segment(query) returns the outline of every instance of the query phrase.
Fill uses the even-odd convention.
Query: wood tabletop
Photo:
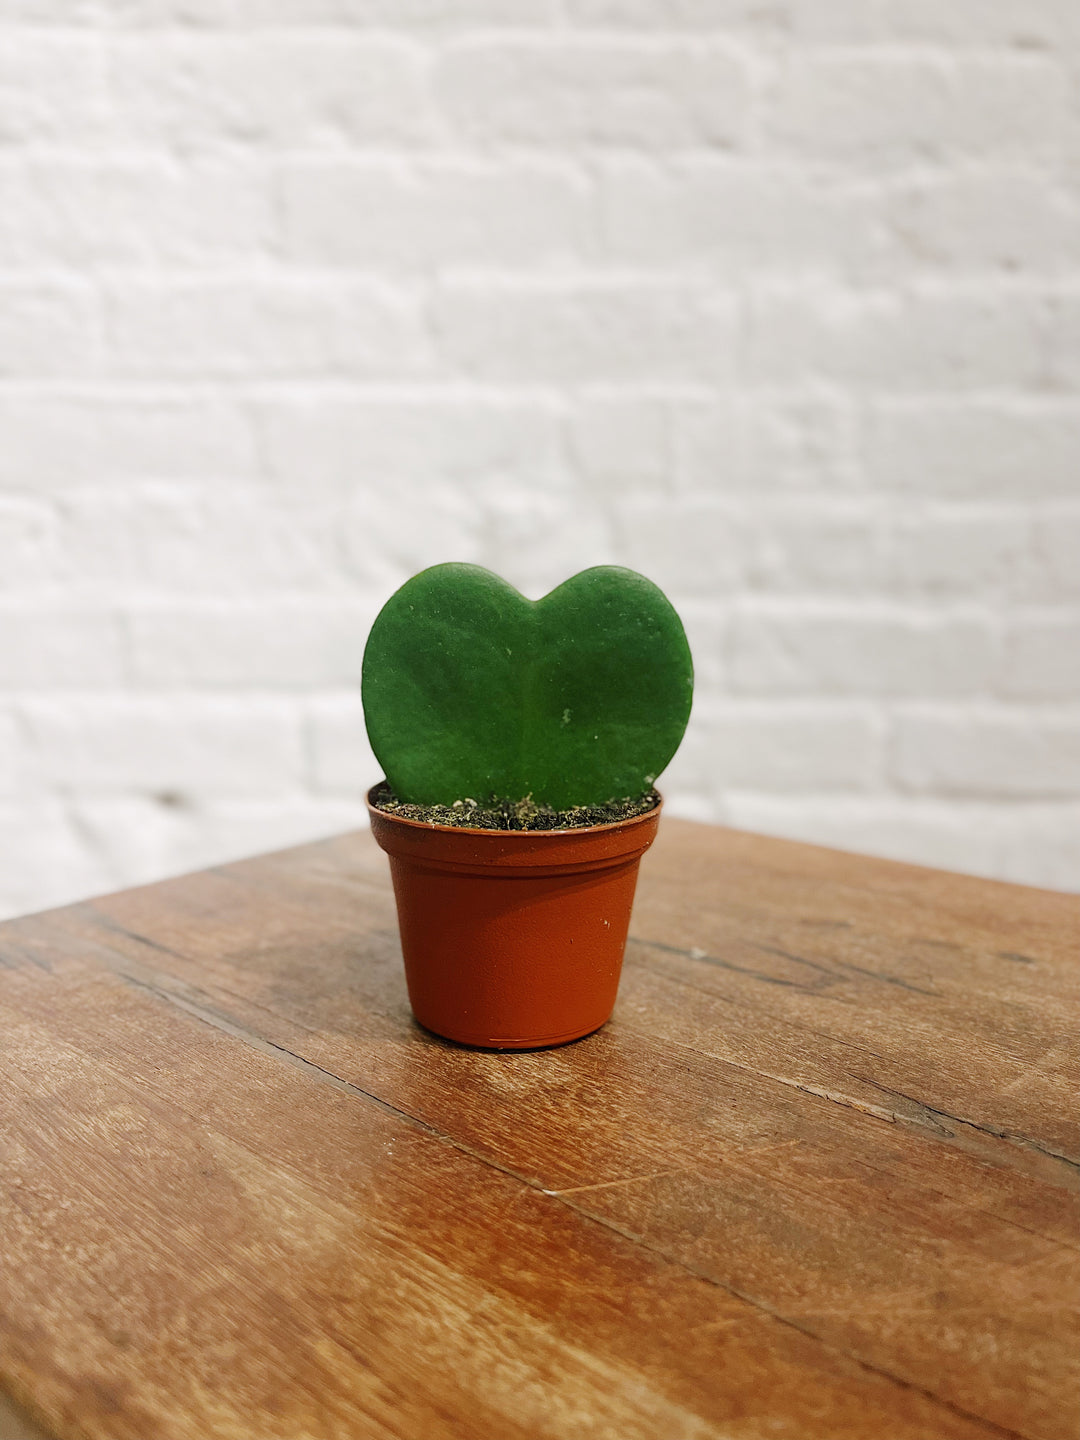
[[[1076,1106],[1080,898],[982,881],[669,819],[644,863],[616,1016],[602,1032],[561,1050],[503,1055],[453,1048],[410,1021],[385,858],[362,832],[38,915],[0,926],[0,1389],[51,1436],[161,1440],[441,1440],[639,1440],[1077,1437],[1078,1110]]]

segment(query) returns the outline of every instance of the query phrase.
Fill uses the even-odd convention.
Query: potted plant
[[[385,605],[371,629],[363,660],[362,691],[368,737],[387,778],[367,795],[373,834],[390,858],[410,1000],[419,1023],[447,1039],[485,1048],[520,1049],[564,1044],[603,1026],[614,1006],[640,858],[656,836],[662,801],[652,786],[680,744],[692,706],[693,666],[682,623],[669,601],[651,581],[626,568],[603,566],[580,572],[535,603],[480,566],[454,563],[435,566],[411,578]]]

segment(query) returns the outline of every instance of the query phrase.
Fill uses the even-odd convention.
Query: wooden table
[[[17,1403],[55,1436],[272,1440],[354,1437],[704,1440],[708,1437],[1074,1437],[1078,1432],[1073,1315],[1078,1294],[1076,1054],[1080,900],[671,820],[644,865],[616,1019],[601,1033],[560,1051],[502,1055],[453,1048],[416,1029],[409,1017],[385,857],[357,833],[0,926],[0,1237],[0,1376]]]

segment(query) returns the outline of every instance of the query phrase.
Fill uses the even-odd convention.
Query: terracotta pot
[[[492,1049],[518,1049],[558,1046],[595,1031],[609,1019],[616,997],[640,858],[656,836],[661,808],[614,824],[559,831],[499,831],[441,826],[404,819],[381,811],[372,804],[373,790],[367,798],[374,838],[390,857],[410,1002],[416,1019],[426,1028],[456,1042]]]

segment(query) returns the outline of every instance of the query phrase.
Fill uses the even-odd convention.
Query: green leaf
[[[602,803],[646,791],[668,763],[681,741],[691,709],[693,678],[691,655],[680,619],[662,592],[641,574],[620,567],[600,566],[579,573],[535,603],[480,566],[453,563],[435,566],[413,577],[391,597],[374,623],[364,655],[362,689],[368,736],[392,788],[406,802],[448,805],[459,799],[523,799],[557,808]]]

